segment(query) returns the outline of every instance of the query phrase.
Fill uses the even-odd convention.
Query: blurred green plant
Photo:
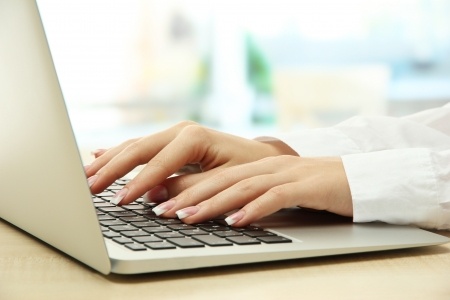
[[[257,93],[262,94],[271,94],[272,90],[271,73],[271,69],[269,64],[266,58],[254,39],[250,34],[246,34],[246,39],[247,63],[247,78],[249,82],[253,87]]]

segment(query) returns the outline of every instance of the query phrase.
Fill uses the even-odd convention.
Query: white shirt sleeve
[[[450,229],[450,103],[442,107],[426,111],[403,118],[383,117],[356,117],[330,128],[306,130],[276,137],[286,143],[302,156],[341,156],[343,161],[352,194],[354,218],[354,222],[382,221],[394,224],[408,224],[427,228]]]

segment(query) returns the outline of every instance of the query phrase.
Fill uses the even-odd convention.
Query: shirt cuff
[[[429,149],[414,148],[412,149],[399,149],[348,155],[342,156],[344,166],[351,190],[353,205],[354,222],[365,222],[380,221],[393,224],[414,225],[425,228],[449,229],[450,225],[448,219],[448,212],[444,212],[439,204],[436,175],[434,171],[433,164]]]

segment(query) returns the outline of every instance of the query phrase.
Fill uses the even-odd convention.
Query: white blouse
[[[379,221],[395,224],[408,224],[431,229],[450,229],[450,103],[444,106],[401,118],[383,116],[375,117],[355,117],[330,128],[309,129],[277,136],[302,156],[341,156],[349,182],[353,203],[354,222],[364,222]]]

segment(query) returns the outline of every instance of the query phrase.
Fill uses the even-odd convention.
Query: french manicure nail
[[[112,203],[116,205],[118,205],[127,194],[128,193],[128,189],[126,188],[124,188],[118,192],[112,197],[111,202]]]
[[[152,209],[154,213],[158,216],[166,212],[172,208],[175,204],[175,201],[173,200],[169,200],[159,205]]]
[[[191,216],[195,214],[199,211],[200,208],[197,206],[190,206],[192,207],[187,207],[180,210],[176,211],[176,215],[177,215],[179,219],[183,219],[187,217]]]
[[[159,203],[165,201],[169,198],[169,196],[167,188],[163,185],[158,185],[143,195],[143,199],[145,203]]]
[[[98,175],[94,175],[88,178],[88,184],[90,188],[97,180],[98,178]]]
[[[244,217],[245,213],[245,212],[241,210],[229,216],[225,219],[225,221],[228,225],[232,225],[239,221]]]

